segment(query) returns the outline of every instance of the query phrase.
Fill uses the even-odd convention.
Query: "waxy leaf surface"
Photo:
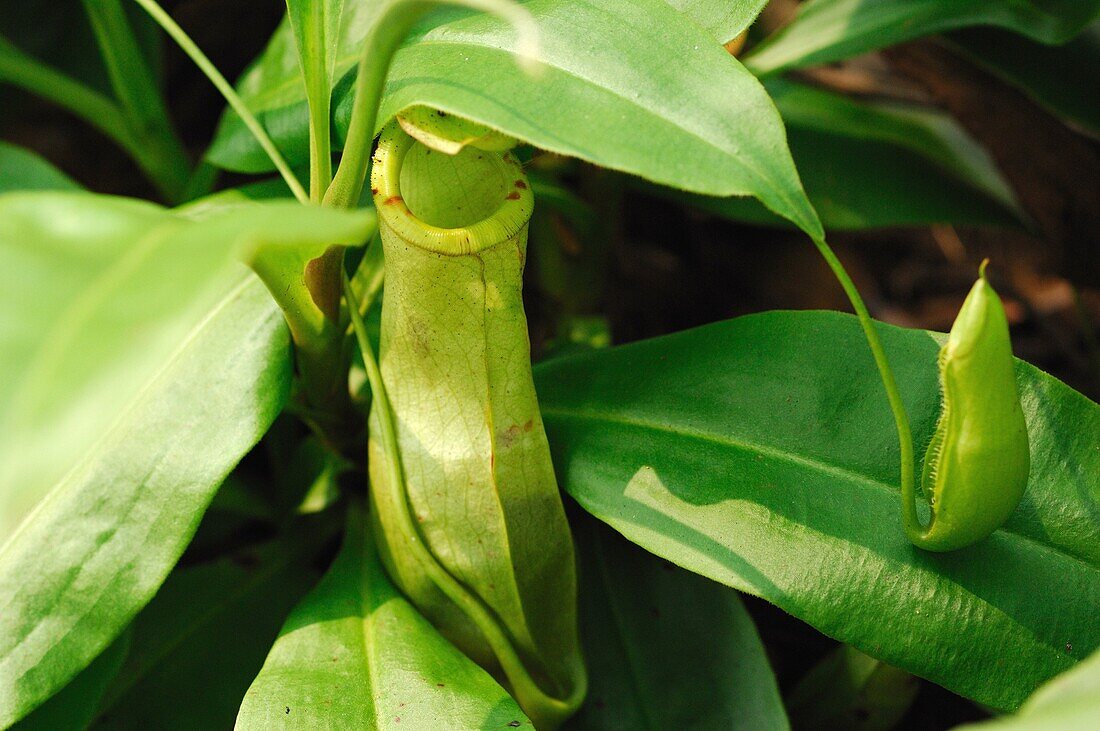
[[[293,611],[242,704],[236,725],[238,729],[306,728],[401,728],[426,729],[531,727],[513,699],[491,677],[444,639],[393,586],[383,569],[361,515],[354,514],[340,554],[319,585]]]
[[[424,104],[473,120],[544,149],[568,155],[675,187],[715,195],[751,195],[807,232],[819,233],[819,222],[803,193],[786,145],[781,121],[763,88],[709,33],[662,0],[601,0],[597,2],[532,0],[526,4],[540,28],[539,72],[530,76],[516,64],[514,32],[500,20],[486,15],[440,14],[433,22],[454,18],[451,22],[425,26],[394,59],[377,127],[408,106]],[[240,83],[239,89],[293,165],[306,160],[308,148],[308,125],[304,91],[288,31],[280,30],[259,62]],[[346,74],[334,90],[334,122],[338,138],[347,132],[358,43],[376,11],[349,3],[336,64],[336,76]],[[218,165],[246,171],[266,171],[271,165],[237,117],[227,113],[209,156]]]
[[[925,552],[910,545],[901,526],[897,438],[879,378],[855,319],[842,314],[773,312],[742,318],[606,351],[548,362],[535,371],[542,409],[562,485],[587,510],[645,548],[681,566],[766,599],[824,632],[869,654],[997,709],[1015,709],[1035,688],[1100,646],[1100,544],[1096,540],[1100,508],[1100,407],[1032,366],[1017,363],[1017,378],[1030,435],[1032,472],[1022,503],[1004,527],[976,546],[943,555]],[[879,326],[913,424],[916,445],[930,439],[941,403],[935,363],[940,341],[930,333]]]

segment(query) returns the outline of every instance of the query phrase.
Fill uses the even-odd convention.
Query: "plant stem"
[[[166,198],[172,200],[178,192],[175,181],[176,171],[173,164],[163,156],[163,151],[133,128],[125,112],[116,102],[63,73],[25,54],[5,39],[0,38],[0,79],[41,97],[71,112],[108,137],[127,152]]]
[[[363,42],[348,133],[338,170],[324,197],[323,204],[336,207],[353,207],[358,205],[365,181],[370,152],[377,125],[377,117],[385,82],[395,54],[417,22],[430,10],[438,6],[457,5],[493,13],[511,23],[520,35],[520,48],[526,56],[533,56],[537,47],[537,27],[528,10],[508,0],[393,0],[381,11]]]
[[[135,0],[181,48],[214,85],[242,120],[267,154],[297,199],[304,204],[309,202],[308,195],[271,139],[258,121],[225,78],[178,24],[153,0]]]
[[[815,245],[840,283],[853,307],[867,340],[882,381],[894,419],[899,439],[900,453],[901,483],[904,517],[906,524],[916,521],[915,482],[914,450],[909,419],[899,392],[896,380],[871,317],[857,289],[832,249],[823,238],[813,238]]]
[[[86,12],[96,36],[115,95],[129,121],[130,127],[154,149],[155,156],[161,163],[158,179],[167,190],[169,202],[181,203],[190,177],[190,165],[184,148],[171,123],[165,101],[146,57],[138,43],[120,0],[83,0]]]
[[[313,2],[302,4],[287,0],[288,19],[294,34],[302,75],[306,88],[309,113],[310,179],[309,191],[311,200],[316,203],[320,202],[331,181],[332,173],[331,146],[331,91],[336,39],[332,35],[338,33],[342,2]]]

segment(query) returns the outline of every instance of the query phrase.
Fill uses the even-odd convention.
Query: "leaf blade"
[[[363,217],[275,202],[235,207],[196,222],[142,202],[73,193],[25,193],[0,197],[0,249],[39,274],[17,284],[0,323],[0,345],[5,353],[50,372],[76,373],[72,381],[40,377],[40,393],[53,399],[45,411],[6,378],[0,400],[6,425],[20,424],[19,435],[58,439],[58,421],[91,416],[77,437],[59,440],[51,470],[68,470],[0,548],[0,725],[18,720],[61,687],[104,648],[151,597],[189,541],[207,504],[228,472],[264,433],[287,399],[291,375],[288,335],[282,316],[259,281],[233,258],[238,243],[255,238],[351,239],[364,230]],[[40,478],[6,482],[0,496],[33,502],[52,484]],[[59,331],[50,327],[54,313],[39,304],[60,302],[71,287],[77,289],[75,314]],[[129,324],[134,314],[159,345],[149,354],[139,349],[139,367],[133,367],[134,347],[113,347],[130,339],[148,345]]]
[[[50,163],[32,152],[15,145],[0,140],[0,194],[18,190],[55,190],[80,189],[80,185]]]
[[[1005,28],[1047,44],[1061,44],[1078,33],[1100,14],[1100,4],[1094,0],[1055,0],[1051,2],[1008,0],[881,0],[872,3],[861,0],[813,0],[802,6],[796,19],[753,50],[746,58],[746,65],[757,75],[773,74],[784,70],[828,63],[923,36],[975,25],[991,25]]]
[[[344,547],[322,582],[293,611],[242,704],[235,728],[328,727],[332,725],[381,728],[398,723],[414,728],[503,727],[513,722],[528,723],[516,704],[493,679],[440,636],[393,587],[383,571],[360,512],[352,513]]]
[[[830,92],[774,78],[765,84],[788,127],[788,141],[806,190],[826,229],[847,230],[940,223],[1020,227],[1029,219],[986,151],[947,115],[932,110],[891,104],[861,103]],[[717,198],[687,194],[671,195],[733,220],[769,225],[790,226],[751,198]]]
[[[586,657],[592,671],[588,699],[571,726],[583,729],[662,728],[718,728],[789,729],[773,673],[753,623],[735,591],[678,568],[632,545],[589,518],[576,522],[582,581],[581,595],[582,627]]]
[[[821,233],[819,223],[805,196],[787,151],[781,122],[771,102],[755,79],[704,31],[660,0],[608,0],[600,3],[533,0],[526,4],[540,26],[542,72],[532,80],[515,63],[515,38],[507,25],[489,16],[469,16],[426,29],[395,57],[379,117],[379,127],[402,109],[423,104],[461,116],[537,146],[673,186],[714,195],[753,195],[812,235]],[[304,104],[286,70],[285,40],[276,35],[269,55],[240,86],[252,108],[258,111],[292,161],[304,159]],[[209,156],[218,164],[254,172],[267,166],[231,116],[226,117]],[[338,83],[334,98],[336,136],[346,134],[351,106],[352,71]],[[345,29],[373,20],[364,10],[354,23],[345,20]]]
[[[1073,423],[1092,435],[1100,428],[1100,407],[1024,364],[1017,369],[1033,444],[1033,479],[1020,509],[992,539],[966,550],[936,557],[911,547],[900,528],[900,498],[896,487],[897,447],[876,374],[862,342],[851,318],[834,313],[765,313],[611,351],[612,357],[586,356],[545,364],[535,375],[563,486],[590,512],[654,553],[730,586],[761,596],[821,630],[870,654],[995,707],[1014,708],[1034,688],[1100,644],[1100,631],[1089,617],[1100,596],[1100,555],[1087,536],[1094,533],[1100,490],[1093,476],[1100,467]],[[881,327],[919,441],[931,434],[939,408],[934,362],[938,343],[928,335]],[[978,670],[993,663],[1001,669],[995,679]],[[1046,607],[1055,596],[1062,610],[1053,618]]]

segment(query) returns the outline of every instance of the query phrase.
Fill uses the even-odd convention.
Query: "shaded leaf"
[[[841,645],[823,659],[800,681],[787,698],[787,705],[794,727],[808,729],[847,729],[853,731],[887,731],[897,726],[910,707],[920,688],[920,683],[914,676],[869,656],[847,645]]]
[[[240,729],[303,728],[388,728],[396,726],[418,729],[530,727],[513,699],[486,673],[444,639],[393,587],[383,570],[361,514],[352,515],[342,551],[324,579],[294,610],[242,703],[236,726]]]
[[[811,234],[820,230],[816,216],[804,196],[786,148],[782,125],[769,98],[753,77],[705,32],[661,0],[606,0],[593,4],[551,0],[526,2],[540,29],[540,72],[535,78],[521,71],[512,52],[516,41],[512,29],[492,16],[467,14],[441,26],[427,27],[395,58],[378,121],[379,127],[399,111],[420,103],[488,126],[536,146],[680,188],[716,195],[752,195]],[[307,113],[300,78],[287,61],[287,30],[280,30],[259,62],[241,82],[240,89],[251,109],[257,112],[293,165],[307,159]],[[347,73],[334,91],[335,125],[338,137],[346,133],[351,106],[354,52],[375,12],[348,4],[336,74]],[[214,162],[229,168],[256,172],[271,165],[237,117],[226,115],[209,155]],[[435,16],[437,22],[457,15]]]
[[[589,518],[574,522],[581,565],[581,617],[585,652],[591,678],[587,701],[569,727],[579,729],[666,729],[749,728],[761,731],[789,728],[773,675],[757,632],[736,591],[681,569],[634,546]]]
[[[808,195],[827,229],[843,230],[936,223],[1018,226],[1027,219],[1012,191],[988,155],[950,116],[931,110],[886,103],[860,103],[834,93],[782,80],[771,80],[766,84],[788,126],[788,140]],[[719,198],[684,194],[679,196],[695,205],[732,219],[773,226],[791,225],[749,198]]]
[[[802,5],[795,20],[755,48],[746,58],[746,66],[759,75],[832,62],[916,38],[975,25],[999,26],[1047,44],[1067,42],[1095,19],[1100,11],[1100,0],[812,0]]]
[[[723,583],[764,598],[830,636],[980,702],[1003,709],[1015,708],[1039,685],[1100,645],[1095,609],[1100,603],[1100,548],[1095,539],[1100,510],[1100,456],[1093,437],[1100,432],[1100,407],[1050,377],[1020,362],[1017,375],[1032,446],[1030,483],[1020,506],[1004,527],[974,547],[946,554],[926,553],[909,544],[901,527],[897,438],[881,385],[855,319],[838,313],[770,313],[746,317],[624,347],[549,362],[535,372],[543,413],[563,485],[585,509],[655,554]],[[913,424],[915,442],[922,445],[931,436],[941,403],[935,366],[939,340],[928,333],[879,326]]]
[[[175,570],[133,624],[133,644],[128,659],[109,691],[98,716],[97,728],[211,729],[231,727],[245,692],[260,668],[288,613],[321,575],[316,563],[320,548],[336,535],[339,523],[328,517],[296,523],[272,542],[240,550],[217,561]]]
[[[80,185],[50,163],[31,151],[0,140],[0,193],[23,190],[59,190],[80,189]]]
[[[1095,90],[1100,88],[1100,24],[1093,24],[1070,42],[1060,46],[1049,46],[997,29],[973,29],[949,34],[948,42],[970,60],[1017,87],[1046,109],[1096,136],[1100,136],[1100,101]]]

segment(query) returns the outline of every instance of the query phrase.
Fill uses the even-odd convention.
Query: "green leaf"
[[[1096,136],[1100,136],[1100,107],[1095,90],[1100,87],[1100,23],[1092,25],[1071,41],[1061,46],[1050,47],[998,29],[974,29],[953,33],[947,37],[949,44],[970,60],[1017,87],[1046,109]]]
[[[988,722],[958,727],[957,731],[1087,731],[1094,728],[1100,715],[1100,652],[1096,652],[1071,670],[1060,675],[1043,686],[1030,698],[1017,715]]]
[[[820,234],[819,222],[804,195],[786,148],[782,124],[765,91],[741,65],[700,28],[660,0],[606,0],[593,4],[551,0],[526,2],[540,29],[542,66],[536,77],[525,74],[516,63],[514,33],[505,23],[487,15],[467,15],[444,25],[427,28],[396,56],[378,120],[379,128],[398,111],[421,103],[485,125],[536,146],[675,187],[715,195],[751,195],[810,234]],[[301,80],[287,62],[287,31],[281,30],[251,72],[242,81],[239,88],[250,108],[258,114],[293,165],[308,157],[307,116]],[[336,136],[346,134],[351,105],[354,51],[374,13],[349,4],[335,74],[347,73],[334,91]],[[235,115],[227,114],[208,157],[221,166],[252,172],[269,169],[270,163]]]
[[[1068,41],[1095,19],[1100,11],[1100,0],[812,0],[802,5],[795,20],[754,49],[746,58],[745,65],[760,76],[784,70],[828,63],[916,38],[970,26],[983,25],[1002,27],[1046,44],[1056,44]]]
[[[3,480],[4,517],[10,519],[18,502],[28,506],[51,487],[48,495],[0,549],[0,718],[0,727],[17,720],[59,689],[106,647],[155,592],[191,537],[218,484],[267,429],[287,398],[291,371],[286,327],[267,292],[231,253],[245,240],[319,239],[341,241],[361,233],[360,216],[281,203],[245,205],[196,222],[141,202],[82,194],[9,194],[0,199],[0,246],[5,258],[0,350],[19,378],[4,379],[0,399],[5,467],[35,450],[46,450],[54,463],[25,460]]]
[[[293,31],[310,111],[311,163],[311,197],[318,201],[331,180],[331,146],[330,136],[331,92],[334,81],[333,76],[339,42],[344,0],[287,0],[287,19]]]
[[[14,731],[31,731],[38,728],[44,731],[55,731],[59,729],[85,729],[93,720],[105,692],[118,673],[129,652],[131,637],[130,631],[126,631],[58,693],[13,727]]]
[[[721,44],[725,44],[737,37],[751,25],[769,0],[665,0],[671,5],[708,32]]]
[[[530,724],[508,694],[486,673],[446,641],[393,587],[381,566],[361,512],[354,511],[342,550],[323,581],[298,605],[285,624],[262,669],[248,691],[237,718],[237,729],[308,728],[389,728],[398,725],[414,729],[501,728]]]
[[[771,313],[746,317],[624,347],[550,362],[536,370],[540,401],[563,486],[590,512],[635,542],[676,564],[767,600],[829,635],[880,659],[998,709],[1014,709],[1041,683],[1072,665],[1100,645],[1096,608],[1100,603],[1100,546],[1095,539],[1100,506],[1100,456],[1093,437],[1100,432],[1100,407],[1035,368],[1019,362],[1017,376],[1032,447],[1030,482],[1020,507],[1003,528],[973,547],[947,554],[931,554],[911,546],[902,529],[896,434],[879,378],[854,318],[837,313]],[[930,439],[940,407],[936,362],[940,339],[925,332],[879,327],[920,445]]]
[[[359,229],[343,213],[308,211],[292,203],[252,204],[251,213],[242,205],[198,223],[143,202],[82,194],[19,195],[0,198],[0,247],[5,265],[0,272],[0,359],[13,375],[0,380],[0,538],[6,538],[26,513],[68,471],[152,379],[195,328],[224,303],[227,295],[250,275],[236,260],[235,249],[266,233],[264,240],[342,241]]]
[[[844,230],[936,223],[1019,226],[1027,219],[1012,191],[988,155],[950,116],[932,110],[894,104],[857,102],[840,95],[775,78],[766,84],[787,125],[789,144],[810,199],[827,229]],[[700,207],[732,219],[767,225],[791,225],[750,198],[720,198],[684,194],[677,196]]]
[[[574,521],[581,564],[581,612],[584,646],[591,677],[588,699],[571,726],[578,729],[651,728],[655,729],[746,728],[764,731],[789,728],[774,677],[754,625],[736,591],[683,570],[633,546],[593,520]]]
[[[30,151],[12,144],[0,141],[0,193],[23,190],[61,190],[80,189],[81,186],[44,159]]]
[[[875,659],[847,645],[840,645],[819,662],[798,684],[787,698],[787,706],[795,728],[850,729],[854,731],[888,731],[896,727],[909,709],[921,686],[920,682],[911,674]]]
[[[337,534],[339,523],[330,517],[297,522],[272,542],[240,550],[218,561],[175,570],[133,624],[133,642],[129,657],[109,691],[98,715],[98,725],[116,728],[211,729],[231,727],[247,688],[258,672],[288,613],[321,575],[315,565],[322,547]]]

